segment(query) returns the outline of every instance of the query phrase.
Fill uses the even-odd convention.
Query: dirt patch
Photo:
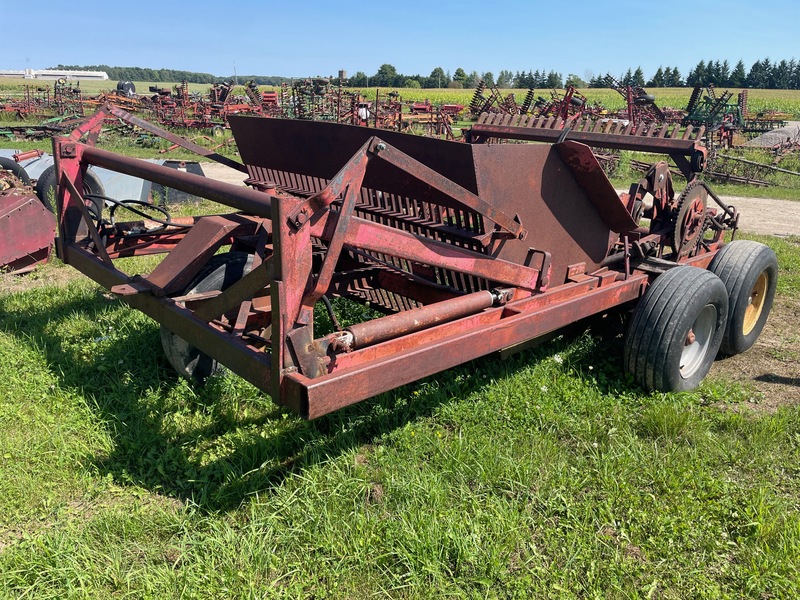
[[[763,412],[774,412],[782,405],[800,405],[800,373],[797,368],[800,363],[800,334],[795,325],[800,322],[800,300],[781,297],[777,297],[771,313],[763,332],[753,347],[743,354],[716,361],[710,372],[710,376],[743,383],[755,391],[757,402],[747,405],[748,409]],[[742,405],[726,405],[735,410],[742,410]]]
[[[0,273],[0,295],[22,292],[47,286],[62,286],[71,281],[86,277],[75,269],[66,266],[59,262],[53,262],[37,267],[34,271],[20,275],[9,273]]]

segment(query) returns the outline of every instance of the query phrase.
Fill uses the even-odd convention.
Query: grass
[[[0,425],[0,595],[11,598],[164,597],[186,598],[303,597],[736,598],[793,598],[800,594],[800,409],[789,405],[770,415],[747,410],[751,390],[711,377],[695,393],[648,394],[632,386],[621,371],[619,327],[612,322],[504,360],[488,357],[307,423],[273,406],[268,397],[232,375],[217,377],[204,388],[176,378],[159,352],[158,325],[106,295],[80,277],[61,286],[47,285],[0,296]],[[775,248],[782,266],[780,296],[797,299],[800,288],[800,248],[795,240],[763,239]]]

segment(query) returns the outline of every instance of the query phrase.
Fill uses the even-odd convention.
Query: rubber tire
[[[726,328],[720,349],[721,354],[731,356],[741,353],[749,349],[759,337],[766,322],[774,300],[778,273],[778,263],[774,251],[766,245],[752,241],[733,241],[724,246],[711,261],[708,269],[721,279],[727,290],[729,299],[729,308]],[[760,314],[755,324],[746,335],[744,332],[744,322],[747,309],[750,304],[753,290],[762,274],[766,274],[767,283]]]
[[[56,214],[55,200],[56,196],[56,177],[55,166],[51,165],[43,171],[37,181],[35,188],[36,195],[48,210],[54,214]],[[83,181],[83,193],[88,194],[94,194],[100,196],[105,196],[105,190],[103,185],[98,176],[90,169],[84,174]],[[91,198],[97,215],[101,215],[103,207],[103,200],[99,198]]]
[[[0,169],[11,171],[17,178],[19,178],[24,185],[30,185],[30,178],[23,167],[13,159],[5,157],[0,157]]]
[[[725,330],[728,308],[728,294],[722,281],[714,274],[704,269],[687,266],[677,266],[661,275],[652,283],[635,309],[625,340],[624,353],[625,368],[639,385],[648,389],[669,392],[689,391],[697,387],[709,371],[717,354]],[[700,364],[687,376],[682,375],[680,364],[688,333],[704,309],[710,305],[716,309],[713,326],[705,352],[700,357]]]
[[[690,159],[690,168],[693,173],[700,173],[704,170],[705,166],[705,156],[702,152],[698,150],[693,153]]]
[[[250,272],[254,255],[243,252],[228,252],[214,256],[180,295],[188,295],[212,291],[223,291]],[[201,383],[205,382],[207,378],[223,369],[218,361],[196,348],[164,326],[161,326],[160,335],[163,348],[168,361],[178,374],[185,378]]]

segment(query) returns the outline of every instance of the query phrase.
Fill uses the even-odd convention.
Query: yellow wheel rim
[[[760,274],[750,294],[749,301],[745,312],[743,324],[743,334],[748,335],[755,327],[762,313],[769,280],[766,271]]]

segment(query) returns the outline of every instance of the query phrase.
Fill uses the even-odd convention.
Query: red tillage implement
[[[460,143],[330,123],[233,116],[229,119],[251,186],[238,187],[167,169],[80,143],[75,136],[53,140],[60,176],[58,256],[162,324],[162,340],[170,362],[184,375],[203,378],[221,363],[306,418],[313,418],[473,359],[538,338],[583,318],[620,308],[633,310],[625,352],[625,366],[646,388],[688,390],[701,382],[718,352],[737,353],[754,343],[769,313],[778,270],[769,248],[747,242],[722,243],[723,231],[736,228],[737,212],[712,194],[688,167],[702,168],[703,151],[691,137],[648,136],[647,132],[605,132],[614,147],[660,151],[677,157],[692,181],[676,196],[666,162],[657,163],[627,194],[617,195],[586,143],[598,143],[604,132],[537,132],[555,143],[483,143],[499,137],[531,138],[531,127],[476,125],[469,136],[473,143]],[[155,223],[113,224],[93,217],[80,194],[82,174],[90,164],[146,179],[230,206],[230,213]],[[320,335],[314,334],[314,309],[328,307],[332,297],[346,297],[382,311],[385,315]],[[147,276],[125,274],[114,261],[121,257],[164,252],[164,258]]]
[[[23,168],[10,159],[0,158],[0,272],[12,271],[18,273],[24,273],[47,261],[50,255],[56,228],[55,219],[36,195]]]

